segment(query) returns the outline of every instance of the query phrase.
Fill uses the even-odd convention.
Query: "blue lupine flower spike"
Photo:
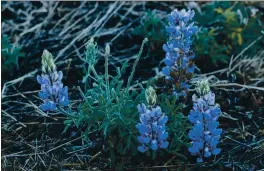
[[[168,117],[163,113],[162,112],[160,107],[159,106],[153,107],[153,103],[156,101],[156,97],[155,90],[151,87],[146,90],[146,98],[150,106],[149,110],[143,103],[138,105],[138,110],[140,114],[140,121],[136,126],[136,127],[141,135],[139,136],[138,137],[138,141],[142,144],[138,148],[139,151],[143,153],[151,148],[154,152],[155,151],[159,148],[163,149],[167,148],[169,144],[167,140],[168,136],[168,132],[166,132],[166,122],[168,121]]]
[[[169,34],[169,38],[166,44],[163,45],[163,49],[166,53],[165,57],[164,62],[166,66],[162,70],[163,74],[165,75],[167,80],[170,80],[173,84],[174,94],[178,97],[182,96],[186,96],[188,91],[189,87],[188,83],[193,76],[194,71],[196,67],[193,62],[194,54],[190,47],[191,47],[192,41],[191,37],[198,29],[191,21],[195,14],[193,10],[186,11],[185,9],[178,11],[176,8],[168,17],[169,24],[166,28],[167,33]]]
[[[155,151],[159,148],[163,149],[167,148],[169,143],[166,139],[168,138],[168,132],[166,132],[166,125],[165,125],[168,120],[168,117],[163,113],[162,112],[160,107],[158,106],[148,110],[144,103],[138,105],[138,110],[140,114],[140,121],[136,126],[136,127],[141,135],[139,136],[138,137],[138,141],[142,144],[138,148],[139,151],[143,153],[144,152],[148,150],[149,148]]]
[[[41,86],[41,91],[39,92],[39,96],[44,102],[40,107],[41,110],[46,111],[54,111],[58,105],[61,106],[68,106],[69,102],[68,95],[68,88],[66,85],[64,88],[62,82],[63,74],[61,71],[57,72],[55,63],[51,54],[51,53],[46,50],[44,50],[42,57],[42,74],[37,76],[37,81]]]
[[[188,150],[193,155],[198,155],[197,162],[203,162],[203,157],[209,157],[212,155],[218,155],[222,149],[216,147],[219,142],[220,136],[222,132],[222,129],[217,128],[219,124],[218,119],[221,112],[219,107],[215,103],[215,94],[211,92],[208,82],[205,80],[201,80],[197,85],[197,90],[199,98],[194,94],[192,98],[193,100],[193,110],[191,110],[188,117],[189,121],[193,124],[193,128],[189,131],[188,137],[192,140],[191,145]]]

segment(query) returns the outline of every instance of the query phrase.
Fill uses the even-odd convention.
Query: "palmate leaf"
[[[264,26],[261,21],[262,12],[258,11],[255,16],[251,17],[251,10],[256,7],[249,6],[244,3],[240,2],[236,3],[232,2],[214,2],[210,3],[207,3],[201,6],[201,11],[203,12],[196,11],[195,19],[199,26],[203,28],[197,35],[196,39],[194,43],[197,56],[208,56],[211,60],[214,65],[219,63],[226,64],[229,62],[230,56],[237,54],[243,49],[259,37],[260,33]],[[261,45],[263,47],[264,43],[260,41],[253,46],[251,51],[245,52],[251,56],[255,54]],[[208,34],[213,29],[215,34],[212,35]],[[218,50],[216,54],[215,50]]]
[[[182,104],[178,104],[176,103],[177,101],[177,97],[175,96],[170,96],[166,94],[163,94],[159,95],[157,99],[157,103],[161,105],[160,106],[164,112],[168,114],[169,115],[176,115],[177,112],[183,107]]]
[[[182,116],[180,113],[181,109],[185,106],[182,104],[177,103],[177,99],[176,96],[170,96],[166,94],[162,94],[158,96],[157,103],[161,105],[162,111],[163,111],[168,115],[169,119],[167,123],[167,127],[169,135],[168,142],[169,140],[169,146],[167,150],[166,151],[171,154],[175,154],[173,153],[178,152],[185,146],[186,143],[182,143],[188,141],[188,137],[183,136],[187,133],[187,129],[189,125],[185,123],[187,123],[187,118]]]
[[[143,16],[141,23],[143,24],[133,29],[132,34],[141,36],[146,37],[151,41],[160,41],[164,42],[166,39],[164,27],[164,24],[162,24],[162,21],[155,11],[147,10],[144,17]]]
[[[19,67],[18,64],[18,59],[22,57],[25,57],[25,53],[22,53],[21,51],[21,47],[16,46],[10,43],[9,37],[7,35],[3,35],[1,39],[1,52],[2,66],[2,70],[6,71],[10,70],[15,66]]]
[[[209,54],[210,54],[212,62],[215,64],[219,61],[223,63],[227,63],[229,62],[229,58],[231,58],[224,53],[227,51],[227,47],[225,46],[221,46],[217,44],[213,44],[213,46],[211,46]]]
[[[229,57],[227,54],[227,50],[228,48],[224,45],[222,45],[218,44],[215,38],[218,34],[219,30],[215,29],[212,29],[210,30],[206,28],[202,28],[197,36],[195,40],[194,47],[195,45],[195,52],[196,52],[198,56],[209,56],[213,64],[217,64],[218,62],[227,63],[228,63],[229,59]]]

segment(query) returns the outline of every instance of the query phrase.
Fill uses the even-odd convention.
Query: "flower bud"
[[[203,96],[209,93],[210,91],[210,87],[207,79],[206,79],[199,81],[197,84],[196,89],[197,93],[201,96]]]
[[[93,87],[98,87],[98,83],[97,85],[95,82],[91,85],[93,85]]]
[[[110,48],[109,44],[106,44],[105,51],[106,55],[109,56],[110,54]]]
[[[52,54],[49,51],[45,50],[44,49],[42,56],[42,70],[44,73],[48,72],[50,73],[55,71],[56,70],[56,66],[54,61],[53,58]]]
[[[92,38],[87,42],[86,46],[85,57],[86,61],[90,64],[88,65],[95,65],[97,62],[97,58],[98,50],[97,43],[93,41],[95,40]]]
[[[148,104],[151,105],[155,105],[157,97],[156,93],[152,86],[150,86],[150,87],[146,89],[145,93],[145,97]]]

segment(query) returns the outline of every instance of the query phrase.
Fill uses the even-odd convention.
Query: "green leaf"
[[[23,53],[21,52],[21,48],[18,46],[16,46],[10,42],[9,37],[7,35],[3,35],[1,39],[1,52],[2,66],[4,71],[8,71],[12,69],[13,69],[14,65],[15,66],[19,64],[17,62],[19,58],[24,57],[25,57],[25,53]]]

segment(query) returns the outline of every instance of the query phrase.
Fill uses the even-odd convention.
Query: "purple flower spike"
[[[139,137],[138,135],[138,140],[142,145],[138,147],[138,150],[143,153],[149,149],[149,148],[153,150],[154,151],[158,150],[158,148],[162,148],[163,149],[167,148],[169,143],[166,139],[168,138],[168,133],[165,129],[166,127],[165,125],[168,120],[168,117],[163,113],[162,112],[160,107],[159,106],[148,109],[146,108],[145,104],[139,104],[138,106],[138,110],[140,114],[140,121],[136,126],[136,127],[141,135]]]
[[[189,87],[188,83],[192,77],[196,67],[193,62],[194,54],[191,49],[192,41],[192,36],[198,31],[198,27],[193,25],[195,24],[191,21],[195,14],[193,10],[186,11],[185,9],[178,11],[176,8],[168,17],[169,22],[166,30],[169,36],[167,43],[163,45],[163,49],[166,53],[165,58],[163,61],[166,66],[162,69],[162,73],[165,75],[167,80],[171,80],[175,85],[180,85],[173,87],[174,91],[173,93],[178,97],[187,95],[186,92],[188,91]]]
[[[193,110],[191,110],[188,117],[189,121],[193,124],[193,128],[189,131],[188,137],[192,140],[191,145],[188,150],[193,155],[198,155],[197,162],[203,162],[203,157],[209,157],[212,155],[218,155],[222,149],[216,147],[219,142],[220,136],[222,132],[222,129],[217,128],[219,124],[217,120],[220,114],[220,108],[215,105],[215,94],[211,92],[209,88],[206,87],[205,91],[198,91],[203,92],[198,99],[197,95],[193,95]]]
[[[68,88],[67,86],[63,87],[62,78],[63,78],[63,74],[61,71],[57,72],[56,67],[51,54],[47,51],[46,50],[43,52],[42,59],[42,74],[37,76],[37,81],[41,86],[41,90],[38,95],[45,102],[40,107],[41,110],[46,111],[53,111],[55,110],[57,105],[62,106],[68,106],[69,102],[68,95]]]

